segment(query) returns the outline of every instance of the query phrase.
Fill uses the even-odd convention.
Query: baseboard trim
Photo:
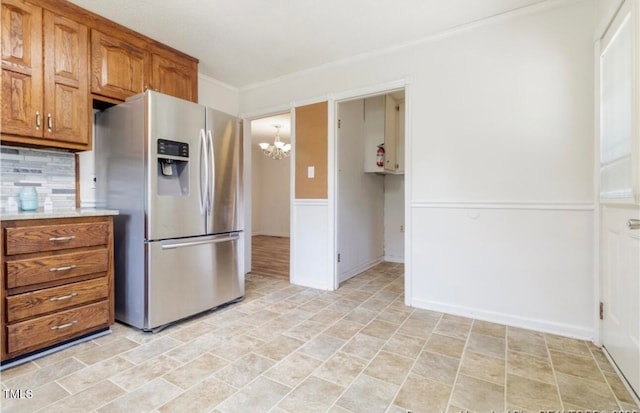
[[[401,263],[404,264],[405,260],[404,261],[404,257],[392,256],[385,256],[384,259],[385,262],[397,263]]]
[[[290,284],[326,291],[332,290],[326,286],[323,282],[319,282],[318,279],[311,278],[307,278],[291,277],[290,280]],[[321,276],[316,278],[322,278]]]
[[[594,330],[561,323],[552,322],[545,320],[536,319],[517,316],[474,308],[449,304],[428,300],[424,300],[412,298],[411,303],[413,307],[481,320],[527,329],[569,337],[593,342],[594,338]]]
[[[280,233],[260,232],[255,232],[251,234],[253,235],[251,236],[268,236],[285,238],[289,238],[291,234],[287,233]]]

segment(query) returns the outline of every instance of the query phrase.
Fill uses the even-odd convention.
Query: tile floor
[[[499,411],[512,410],[639,410],[599,348],[589,343],[517,328],[406,307],[403,303],[403,266],[386,262],[344,283],[338,291],[327,292],[289,285],[285,279],[254,275],[248,276],[246,299],[221,311],[209,313],[154,334],[146,334],[116,323],[111,334],[2,372],[2,388],[33,390],[33,398],[20,400],[2,399],[1,412],[214,412],[218,413],[259,412],[330,412],[334,413]]]

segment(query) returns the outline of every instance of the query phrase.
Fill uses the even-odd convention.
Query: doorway
[[[405,210],[404,199],[404,90],[397,90],[377,95],[345,100],[337,103],[336,164],[336,247],[337,251],[336,286],[384,261],[398,263],[404,263],[404,215]]]
[[[281,156],[273,153],[268,154],[273,147],[276,140],[283,142],[281,146],[290,145],[291,122],[289,113],[257,119],[251,121],[251,229],[251,273],[279,277],[289,279],[290,265],[290,160],[287,153]],[[269,144],[270,148],[264,150],[260,147],[261,143]]]

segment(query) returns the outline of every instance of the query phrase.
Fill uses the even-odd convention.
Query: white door
[[[640,394],[640,178],[638,139],[638,72],[633,68],[637,66],[639,46],[636,39],[639,13],[637,1],[626,0],[600,42],[600,193],[601,215],[600,244],[602,301],[604,306],[602,326],[602,343],[636,393]]]

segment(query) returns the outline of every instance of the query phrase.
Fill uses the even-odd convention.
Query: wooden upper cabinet
[[[91,92],[100,95],[116,99],[123,100],[130,96],[144,91],[148,85],[148,70],[149,54],[145,49],[145,45],[137,42],[134,38],[127,41],[122,40],[93,29],[91,33]]]
[[[88,30],[86,26],[20,0],[2,0],[2,122],[1,129],[3,141],[8,142],[75,149],[85,149],[89,147],[90,101],[88,90]]]
[[[44,15],[44,42],[45,46],[44,67],[45,88],[44,103],[46,114],[44,121],[44,138],[86,145],[89,145],[89,128],[91,103],[88,88],[89,81],[88,64],[88,45],[89,37],[87,27],[58,15],[45,10]]]
[[[42,9],[18,0],[3,0],[1,4],[2,68],[2,133],[30,136],[42,136],[43,92],[42,20]]]
[[[197,102],[197,62],[185,59],[177,60],[172,59],[163,55],[153,54],[152,56],[151,85],[154,90],[173,96],[187,100]]]

